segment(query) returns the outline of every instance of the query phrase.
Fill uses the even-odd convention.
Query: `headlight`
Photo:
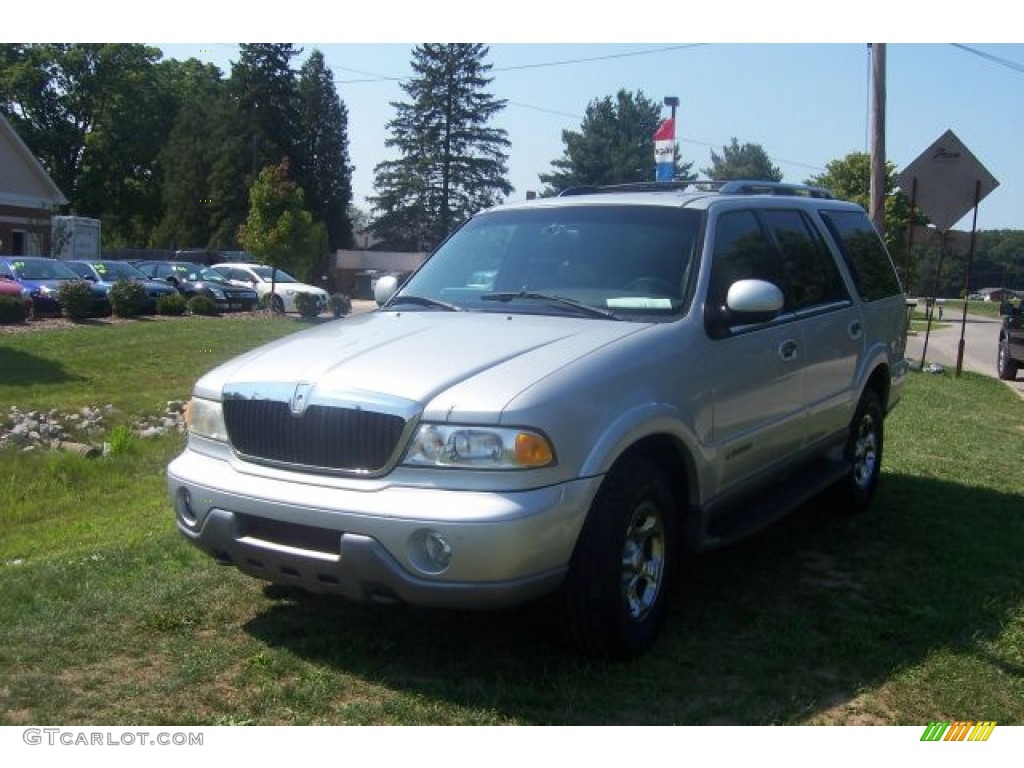
[[[411,466],[433,466],[487,469],[526,469],[548,466],[555,463],[554,452],[547,438],[540,434],[529,430],[426,424],[419,427],[407,452],[404,463]]]
[[[225,294],[222,290],[215,288],[210,288],[211,294],[217,299],[225,299]]]
[[[190,433],[226,443],[228,439],[221,402],[194,397],[190,401],[185,412],[185,421]]]

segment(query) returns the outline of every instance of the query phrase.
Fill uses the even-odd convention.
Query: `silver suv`
[[[649,648],[662,625],[676,570],[686,553],[721,545],[759,529],[826,489],[854,510],[868,505],[879,479],[885,415],[896,403],[907,372],[905,301],[889,255],[862,209],[812,188],[756,183],[712,184],[656,184],[582,190],[481,212],[462,225],[399,290],[393,278],[377,282],[378,310],[314,328],[252,351],[211,371],[194,386],[187,449],[168,466],[168,485],[182,535],[219,561],[259,578],[356,600],[460,608],[503,607],[555,592],[569,638],[586,654],[622,658]]]

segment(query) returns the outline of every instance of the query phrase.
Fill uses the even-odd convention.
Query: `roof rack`
[[[834,198],[828,191],[822,188],[799,184],[790,184],[780,182],[735,180],[727,183],[721,187],[719,191],[724,194],[751,194],[786,195],[828,199]]]
[[[806,185],[754,180],[675,180],[666,182],[638,182],[609,185],[589,185],[568,188],[559,193],[559,196],[569,196],[626,192],[666,192],[671,191],[716,192],[723,194],[746,195],[785,195],[827,199],[832,199],[832,195],[825,189]]]
[[[560,192],[558,196],[569,196],[595,194],[626,192],[690,191],[716,191],[728,182],[707,180],[675,180],[663,182],[648,181],[606,185],[586,185],[568,188]]]

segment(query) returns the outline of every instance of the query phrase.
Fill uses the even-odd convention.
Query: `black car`
[[[997,373],[1000,379],[1010,381],[1015,379],[1019,369],[1024,366],[1024,300],[1015,307],[1009,302],[1004,303],[1002,315],[1002,326],[1000,330],[997,360]]]
[[[146,292],[146,298],[141,311],[146,314],[155,313],[157,299],[165,295],[172,295],[178,292],[176,288],[163,280],[149,278],[133,265],[123,261],[106,260],[92,261],[67,261],[68,266],[82,278],[102,288],[108,292],[117,280],[129,280],[141,283]]]
[[[133,263],[147,277],[165,281],[173,286],[182,294],[188,298],[197,295],[204,295],[212,299],[221,311],[250,311],[258,306],[258,294],[254,289],[233,285],[214,269],[196,263],[175,261],[142,261]]]
[[[33,311],[36,316],[61,315],[61,305],[59,299],[59,288],[62,283],[79,281],[83,279],[69,268],[66,263],[52,258],[32,256],[13,256],[0,258],[0,274],[18,282],[29,292],[33,306]],[[90,283],[92,302],[90,314],[94,316],[105,316],[111,314],[111,307],[106,289]]]

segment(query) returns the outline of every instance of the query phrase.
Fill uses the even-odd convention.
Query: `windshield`
[[[102,278],[107,281],[115,281],[119,279],[136,280],[143,280],[147,279],[145,275],[132,265],[123,262],[109,261],[92,263],[93,267]]]
[[[75,274],[67,265],[62,262],[45,259],[12,260],[11,265],[20,279],[29,280],[65,280],[69,279],[76,280],[80,279],[79,275]]]
[[[224,284],[229,284],[225,277],[214,269],[210,267],[194,264],[180,263],[173,265],[172,269],[180,276],[189,281],[203,281]]]
[[[623,319],[673,319],[685,311],[688,301],[688,285],[700,219],[698,212],[658,206],[589,205],[585,206],[515,209],[485,213],[471,220],[440,247],[388,305],[393,308],[448,309],[556,314]]]
[[[255,273],[262,279],[268,282],[272,281],[272,270],[270,266],[251,266],[251,270]],[[280,269],[276,269],[276,275],[273,280],[278,283],[293,283],[297,281],[289,274]]]

